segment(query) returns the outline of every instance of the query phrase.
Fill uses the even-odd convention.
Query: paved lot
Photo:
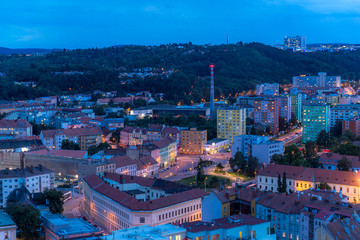
[[[65,202],[64,205],[64,210],[63,214],[67,217],[70,218],[74,218],[81,217],[80,210],[80,205],[82,202],[82,195],[75,192],[71,199]]]

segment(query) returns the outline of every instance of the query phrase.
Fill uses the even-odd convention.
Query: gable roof
[[[28,128],[33,126],[27,121],[22,119],[17,120],[13,120],[3,119],[0,122],[0,128]]]
[[[44,155],[51,156],[55,156],[73,158],[82,158],[86,157],[87,151],[77,150],[70,150],[56,149],[50,150],[46,148],[47,149],[36,150],[38,151],[27,152],[26,154]]]

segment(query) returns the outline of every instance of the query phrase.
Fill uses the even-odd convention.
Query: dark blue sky
[[[234,43],[240,41],[247,42],[256,41],[268,44],[281,43],[284,35],[306,35],[308,43],[333,42],[360,43],[360,0],[225,0],[221,1],[183,0],[164,0],[160,1],[140,0],[10,0],[1,2],[0,25],[0,46],[14,48],[34,47],[49,48],[77,48],[100,47],[123,44],[134,44],[153,45],[172,42],[186,42],[191,41],[196,44],[209,43],[218,44],[225,43],[228,32],[230,42]]]

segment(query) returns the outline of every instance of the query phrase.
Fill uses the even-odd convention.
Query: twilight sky
[[[268,44],[281,43],[285,35],[306,35],[308,43],[331,42],[360,43],[360,0],[224,0],[220,1],[186,0],[42,0],[5,0],[1,2],[0,25],[0,47],[21,48],[77,48],[100,47],[125,44],[155,45],[172,42],[186,42],[191,41],[196,44],[210,43],[217,44],[226,43],[226,35],[228,32],[230,43],[255,41]]]

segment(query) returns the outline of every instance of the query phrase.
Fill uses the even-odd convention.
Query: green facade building
[[[318,104],[308,104],[303,106],[303,134],[302,139],[303,143],[304,143],[310,140],[312,141],[316,141],[317,139],[318,134],[323,130],[327,131],[325,132],[330,132],[330,105]]]

